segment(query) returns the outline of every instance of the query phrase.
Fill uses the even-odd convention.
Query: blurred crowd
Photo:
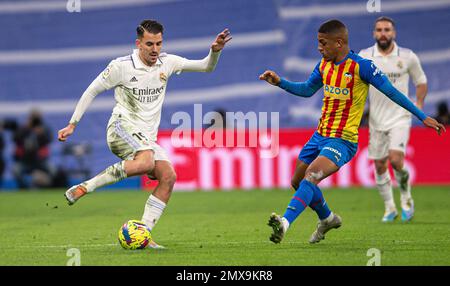
[[[60,166],[56,167],[51,164],[50,159],[51,154],[50,149],[50,145],[53,141],[54,135],[52,131],[44,121],[42,114],[38,110],[33,110],[23,124],[14,119],[0,119],[0,190],[3,185],[3,179],[6,169],[9,168],[15,180],[17,187],[21,189],[28,189],[60,187],[67,187],[69,178],[68,173],[74,176],[79,175],[84,178],[90,177],[90,169],[84,155],[91,153],[91,149],[90,145],[82,144],[72,144],[68,143],[63,146],[62,151],[62,156],[72,156],[76,158],[78,167],[74,169],[68,169]],[[437,104],[434,118],[439,122],[446,125],[450,125],[450,116],[446,100]],[[11,138],[13,146],[13,150],[12,154],[5,154],[6,143],[7,138]],[[226,123],[225,110],[219,109],[216,113],[222,115],[220,119],[223,124],[223,128],[226,128]],[[368,122],[368,114],[365,113],[360,126],[366,126]],[[11,156],[11,165],[7,166],[6,156]],[[8,131],[11,136],[5,136]]]
[[[4,173],[6,168],[6,156],[12,155],[12,165],[8,166],[16,182],[18,188],[23,189],[37,188],[66,187],[66,177],[62,170],[56,168],[50,164],[50,147],[53,137],[52,131],[44,121],[41,113],[37,110],[33,110],[24,124],[21,125],[16,119],[5,119],[0,122],[0,187],[2,186]],[[10,132],[13,146],[13,154],[4,154],[6,143],[6,132]]]

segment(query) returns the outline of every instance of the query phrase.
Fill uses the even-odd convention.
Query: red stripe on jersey
[[[340,100],[338,99],[334,99],[333,102],[333,106],[331,111],[329,117],[328,123],[326,127],[326,135],[327,137],[330,136],[332,126],[333,126],[334,121],[336,113],[339,107]]]
[[[318,128],[319,133],[322,133],[323,131],[323,122],[325,118],[326,113],[327,113],[329,98],[325,98],[325,107],[322,113],[321,118],[319,122],[320,122]],[[320,67],[320,70],[322,74],[323,75],[325,68],[327,64],[327,60],[326,62],[323,58],[322,61],[322,63]]]
[[[330,97],[326,97],[324,103],[325,107],[323,111],[321,116],[319,128],[318,129],[320,134],[323,135],[324,121],[328,110],[329,98]]]
[[[349,115],[350,109],[352,105],[353,101],[353,89],[355,77],[354,72],[356,64],[356,63],[357,62],[353,61],[352,62],[349,69],[349,73],[352,74],[352,80],[347,85],[350,91],[350,99],[348,99],[344,108],[341,120],[338,128],[336,132],[335,137],[339,138],[342,137],[342,133],[345,126],[347,122]]]
[[[321,73],[323,74],[325,67],[327,62],[323,59],[322,62],[322,64],[320,68]]]
[[[341,82],[342,78],[342,75],[346,65],[346,61],[340,64],[337,76],[335,85],[333,86],[337,87],[340,87]]]
[[[334,68],[334,63],[331,63],[331,65],[329,69],[328,70],[328,71],[326,79],[326,84],[329,85],[330,85],[331,81],[331,78],[333,74]]]

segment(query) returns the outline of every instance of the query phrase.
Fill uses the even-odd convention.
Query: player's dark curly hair
[[[163,34],[163,29],[164,31],[163,25],[156,21],[156,20],[146,19],[148,20],[143,20],[137,28],[136,30],[137,32],[137,36],[138,38],[142,38],[144,34],[145,31],[150,32],[148,33],[156,34],[160,33]]]

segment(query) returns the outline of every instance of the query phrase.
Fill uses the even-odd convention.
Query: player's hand
[[[427,117],[423,122],[424,125],[430,128],[432,128],[437,131],[438,135],[441,135],[442,131],[446,132],[445,126],[442,124],[441,124],[434,119],[430,117]]]
[[[232,39],[230,31],[227,29],[226,29],[219,34],[217,36],[211,47],[211,48],[213,51],[214,52],[218,52],[222,50],[227,42],[228,42]]]
[[[58,140],[63,142],[66,141],[69,136],[73,133],[75,129],[75,125],[73,124],[68,124],[66,127],[58,131]]]
[[[280,83],[281,79],[280,78],[274,71],[268,70],[259,76],[259,77],[260,80],[264,80],[271,84],[276,86]]]

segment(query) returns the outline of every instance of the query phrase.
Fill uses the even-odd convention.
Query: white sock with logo
[[[394,200],[393,199],[393,195],[391,179],[388,169],[384,174],[378,175],[376,171],[375,172],[375,179],[377,188],[385,204],[385,210],[388,211],[393,211],[396,209]]]
[[[142,219],[151,230],[155,226],[162,214],[166,206],[166,203],[165,203],[156,197],[152,195],[150,195],[146,203]]]
[[[88,192],[92,192],[96,189],[107,185],[115,183],[126,178],[127,176],[124,166],[124,161],[122,161],[110,166],[106,169],[91,179],[80,184],[85,187]]]

